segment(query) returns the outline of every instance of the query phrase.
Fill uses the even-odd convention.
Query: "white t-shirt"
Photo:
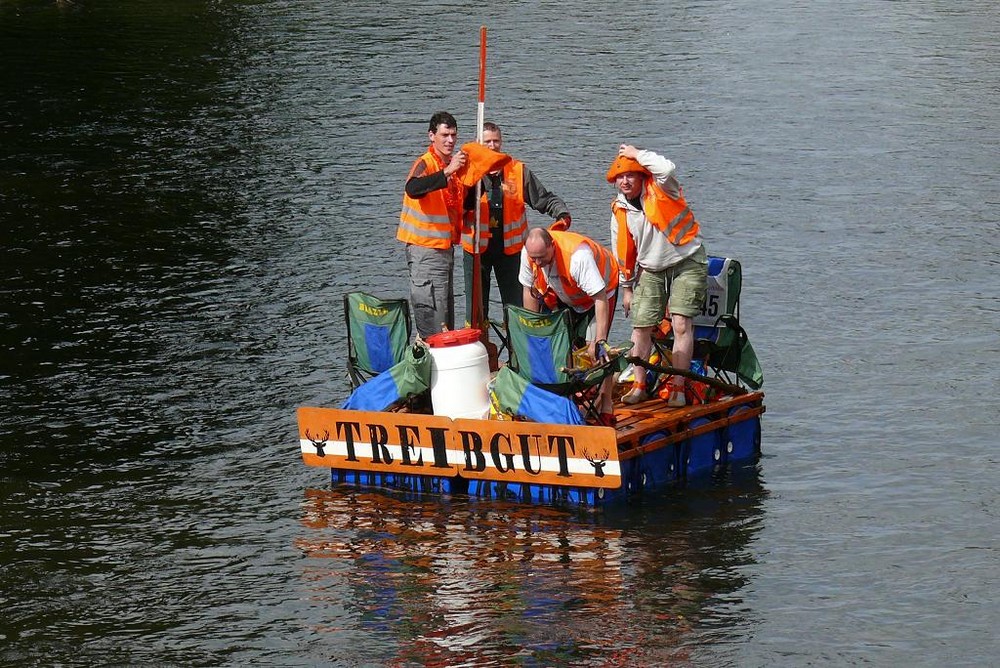
[[[595,258],[589,246],[583,244],[572,253],[570,261],[570,273],[577,285],[587,294],[592,296],[609,289],[599,269]],[[569,305],[570,301],[562,286],[559,276],[557,263],[553,261],[546,267],[542,268],[543,275],[561,301]],[[519,280],[522,286],[530,288],[533,284],[533,276],[530,266],[526,249],[522,247]],[[574,307],[579,313],[587,310]],[[610,299],[613,295],[614,291],[607,292]]]

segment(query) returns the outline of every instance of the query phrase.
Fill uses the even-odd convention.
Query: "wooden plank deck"
[[[655,397],[634,405],[615,404],[615,412],[617,419],[616,432],[620,459],[628,459],[656,449],[760,415],[765,412],[762,392],[751,392],[741,395],[723,399],[712,403],[674,408],[668,408],[663,400]],[[729,416],[730,410],[746,405],[748,409],[734,416]],[[691,423],[702,418],[708,422],[692,428]],[[658,433],[663,435],[643,442],[646,437]]]

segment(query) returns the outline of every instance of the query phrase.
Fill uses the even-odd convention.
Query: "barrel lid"
[[[469,344],[478,342],[481,334],[480,330],[475,328],[466,328],[464,329],[452,330],[434,334],[426,338],[426,343],[432,348],[439,348],[456,346]]]

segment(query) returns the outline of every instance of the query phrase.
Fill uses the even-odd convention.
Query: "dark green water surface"
[[[432,2],[0,1],[0,665],[27,665],[986,665],[997,657],[997,365],[1000,349],[998,10],[993,2],[661,2],[612,5],[574,1],[478,5]],[[426,145],[426,119],[439,108],[457,115],[461,141],[475,137],[478,30],[490,29],[486,116],[505,127],[505,145],[568,202],[577,230],[608,243],[612,192],[602,176],[621,141],[651,147],[675,161],[711,253],[738,257],[744,265],[743,320],[765,369],[764,458],[751,468],[598,515],[458,498],[417,500],[331,488],[327,475],[300,462],[293,410],[300,405],[337,405],[347,394],[340,298],[349,288],[405,296],[405,261],[394,236],[405,173]],[[626,339],[628,321],[619,314],[614,332]]]

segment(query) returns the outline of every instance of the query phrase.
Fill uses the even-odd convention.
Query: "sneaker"
[[[636,404],[644,401],[649,398],[645,387],[634,383],[632,387],[621,399],[624,404]]]
[[[666,402],[668,407],[684,407],[686,404],[686,398],[684,388],[683,386],[671,385],[669,395]],[[663,394],[661,391],[661,398]]]

